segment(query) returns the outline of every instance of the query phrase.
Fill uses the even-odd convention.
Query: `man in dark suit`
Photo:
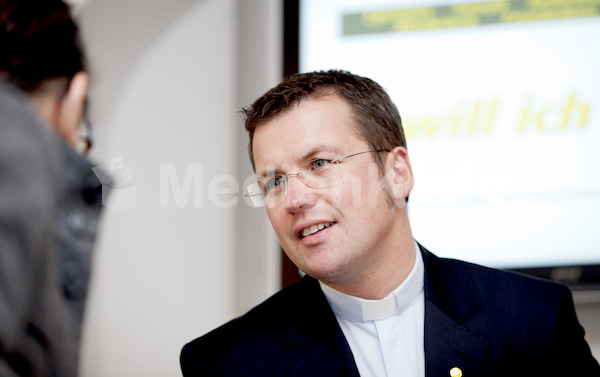
[[[187,344],[181,352],[181,366],[185,377],[196,376],[472,376],[600,376],[600,367],[592,356],[575,313],[570,291],[565,286],[454,260],[439,259],[414,241],[405,207],[414,182],[399,113],[383,89],[371,80],[339,70],[293,75],[243,110],[250,138],[249,151],[258,181],[248,188],[248,195],[256,206],[264,206],[285,253],[307,276],[300,282],[287,287],[241,317]]]

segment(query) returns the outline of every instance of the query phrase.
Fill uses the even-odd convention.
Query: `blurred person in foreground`
[[[408,198],[413,186],[413,175],[398,110],[383,89],[374,81],[339,70],[292,75],[243,110],[250,139],[249,153],[258,180],[248,188],[248,195],[256,206],[265,206],[271,223],[286,254],[306,275],[300,282],[288,286],[246,314],[185,345],[181,354],[182,372],[186,376],[410,376],[414,377],[457,376],[600,376],[600,369],[584,338],[584,331],[578,322],[569,288],[563,285],[454,260],[439,258],[413,239],[407,211]]]
[[[89,78],[85,72],[84,57],[76,26],[65,3],[59,0],[0,0],[0,376],[76,376],[77,372],[81,328],[90,269],[91,254],[101,207],[101,185],[92,172],[90,163],[75,150],[80,141],[81,123],[85,110]]]

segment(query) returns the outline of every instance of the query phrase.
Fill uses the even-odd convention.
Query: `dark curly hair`
[[[85,59],[83,49],[80,42],[78,29],[71,16],[69,6],[60,0],[0,0],[0,78],[14,83],[25,91],[30,93],[35,91],[44,80],[55,78],[72,78],[77,72],[85,70]]]

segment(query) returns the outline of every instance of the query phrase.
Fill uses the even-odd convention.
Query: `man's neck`
[[[379,260],[379,264],[370,269],[369,272],[358,275],[358,277],[351,280],[340,282],[322,282],[336,290],[352,296],[370,300],[381,300],[387,296],[404,282],[413,268],[419,251],[415,241],[411,238],[404,243],[396,248],[394,253],[389,253],[389,258]]]

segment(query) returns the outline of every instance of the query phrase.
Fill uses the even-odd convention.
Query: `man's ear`
[[[80,124],[86,104],[86,98],[89,85],[89,75],[84,72],[77,72],[70,81],[67,91],[60,101],[55,125],[58,133],[70,144],[74,146],[78,142]]]
[[[414,184],[414,180],[412,170],[407,151],[404,147],[397,146],[390,152],[388,154],[386,162],[386,178],[390,193],[396,204],[401,207],[406,207],[406,200],[412,189]]]

